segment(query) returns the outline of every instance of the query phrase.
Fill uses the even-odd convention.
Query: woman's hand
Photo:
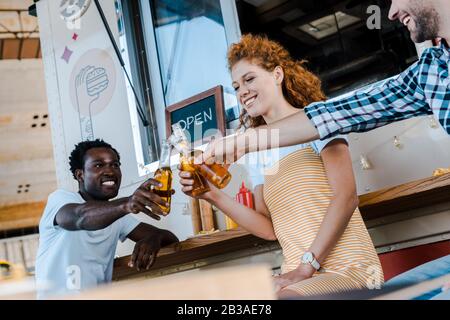
[[[180,164],[178,167],[179,171],[180,183],[182,185],[182,189],[181,190],[187,195],[194,198],[199,199],[203,199],[208,201],[212,201],[213,200],[215,195],[216,195],[220,192],[218,188],[217,188],[211,183],[205,179],[205,180],[208,184],[210,191],[209,191],[197,196],[193,196],[191,192],[193,188],[194,181],[193,177],[193,173],[188,171],[182,171]]]
[[[301,265],[292,271],[286,273],[278,276],[273,276],[275,286],[275,290],[277,293],[282,290],[286,287],[290,285],[312,277],[312,276],[316,270],[312,266],[308,265],[301,264]]]

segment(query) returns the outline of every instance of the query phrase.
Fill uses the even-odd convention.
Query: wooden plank
[[[42,57],[40,56],[41,52],[41,45],[39,40],[38,44],[38,48],[37,46],[36,51],[34,58],[38,59]]]
[[[199,233],[202,229],[201,224],[201,217],[199,203],[199,199],[191,198],[190,198],[191,218],[193,230],[193,234],[195,235]]]
[[[20,113],[30,113],[37,112],[39,115],[43,113],[48,114],[48,103],[46,93],[44,69],[42,60],[32,59],[27,59],[22,61],[14,60],[5,61],[0,64],[0,74],[9,76],[7,77],[2,77],[0,88],[0,100],[2,103],[0,110],[0,115],[14,115]],[[24,121],[29,125],[32,119]]]
[[[8,181],[8,183],[0,183],[1,187],[0,196],[0,206],[9,206],[35,202],[46,201],[49,194],[53,192],[56,188],[57,184],[53,174],[42,174],[38,173],[32,177],[37,180],[30,179],[24,175],[20,175],[18,178],[14,177],[12,181]],[[45,181],[38,181],[39,176],[47,180]]]
[[[24,228],[37,226],[45,207],[46,202],[42,202],[22,203],[24,204],[13,205],[0,207],[0,231],[4,230],[8,230]]]
[[[40,158],[25,160],[20,159],[13,161],[0,161],[0,207],[2,206],[32,202],[46,201],[49,194],[55,190],[57,186],[54,164],[54,160],[51,153],[47,158]]]
[[[24,38],[20,38],[19,40],[20,40],[19,44],[18,53],[18,57],[17,59],[21,60],[22,51],[24,40],[25,42]]]
[[[388,188],[359,196],[360,203],[359,206],[364,219],[368,220],[400,212],[419,208],[444,202],[450,200],[450,174],[446,174],[441,176],[427,178]]]
[[[0,145],[0,162],[5,162],[36,159],[37,158],[47,158],[53,156],[53,148],[51,142],[51,131],[47,128],[40,128],[38,129],[30,129],[27,134],[23,131],[26,135],[26,140],[23,136],[19,136],[14,132],[2,133],[1,137],[3,142]]]
[[[4,39],[3,49],[2,58],[5,59],[18,59],[19,57],[20,40],[18,39]]]
[[[199,272],[188,272],[175,274],[151,279],[127,281],[111,284],[91,290],[75,296],[67,296],[67,299],[81,299],[96,300],[109,299],[107,300],[123,299],[188,300],[186,299],[203,300],[246,300],[250,299],[261,300],[270,300],[275,298],[273,283],[269,266],[265,265],[249,265],[251,266],[231,267]]]
[[[14,0],[3,0],[1,1],[0,2],[0,9],[3,11],[9,11],[7,10],[13,11],[28,10],[28,7],[32,5],[33,4],[33,0],[24,0],[20,1]]]
[[[36,54],[39,49],[39,39],[29,38],[24,40],[22,46],[20,55],[21,59],[27,59],[36,58]]]
[[[268,241],[257,237],[240,228],[237,228],[232,230],[222,231],[207,235],[191,238],[174,245],[161,249],[154,265],[149,272],[153,272],[157,270],[180,264],[187,263],[197,260],[235,251],[250,248],[267,243],[275,243],[275,241]],[[133,275],[140,274],[145,275],[146,271],[139,272],[127,266],[131,256],[125,256],[115,260],[114,267],[114,271],[113,280],[119,280]]]
[[[35,108],[33,111],[23,112],[19,112],[16,110],[12,110],[15,106],[6,106],[1,110],[0,117],[0,134],[14,134],[21,135],[23,139],[31,133],[41,130],[50,131],[48,112],[44,103],[34,103]],[[47,142],[51,145],[51,139]],[[33,108],[30,104],[29,109]],[[8,108],[10,109],[8,113]]]
[[[212,231],[215,229],[214,218],[211,204],[205,200],[200,199],[199,202],[201,218],[202,231]]]

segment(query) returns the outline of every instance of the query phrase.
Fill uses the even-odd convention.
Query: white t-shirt
[[[112,276],[114,256],[119,238],[123,243],[127,236],[140,222],[129,214],[125,216],[103,229],[92,231],[68,231],[54,224],[55,217],[60,208],[67,204],[74,203],[84,203],[85,201],[80,194],[60,189],[50,195],[39,225],[40,238],[35,271],[37,290],[37,298],[42,299],[49,296],[73,293],[111,281]]]
[[[240,160],[238,162],[246,167],[250,181],[254,189],[258,185],[264,184],[264,179],[265,175],[276,174],[278,167],[278,161],[281,159],[294,152],[305,148],[309,146],[319,155],[326,146],[332,141],[337,139],[341,139],[349,143],[345,135],[339,135],[328,139],[312,141],[313,142],[286,147],[276,148],[262,151],[254,152],[248,154]]]

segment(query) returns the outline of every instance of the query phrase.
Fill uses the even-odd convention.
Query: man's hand
[[[294,270],[278,276],[273,277],[275,286],[275,290],[277,293],[286,287],[290,285],[312,277],[315,271],[315,269],[311,266],[305,265],[301,265]]]
[[[247,152],[246,143],[248,142],[245,133],[240,133],[238,134],[233,134],[219,139],[215,139],[209,143],[204,153],[193,160],[197,164],[204,163],[219,163],[230,164],[236,161],[243,156]]]
[[[139,241],[135,245],[134,250],[129,263],[129,267],[136,267],[137,271],[139,271],[142,269],[148,270],[154,263],[156,259],[157,254],[161,248],[162,236],[162,232],[156,232]]]
[[[165,206],[169,205],[160,197],[151,190],[151,186],[161,187],[161,183],[154,179],[150,178],[141,185],[131,196],[127,198],[125,205],[125,210],[132,213],[136,214],[142,212],[155,219],[160,220],[160,215],[164,215],[159,205]]]

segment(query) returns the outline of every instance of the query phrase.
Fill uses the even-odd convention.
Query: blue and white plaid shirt
[[[402,73],[367,89],[358,90],[349,95],[342,98],[312,104],[305,108],[306,114],[318,129],[321,140],[338,134],[343,134],[351,132],[364,132],[397,121],[417,116],[433,114],[450,136],[450,78],[449,74],[450,56],[449,48],[443,44],[439,47],[429,48],[424,51],[419,60]]]

